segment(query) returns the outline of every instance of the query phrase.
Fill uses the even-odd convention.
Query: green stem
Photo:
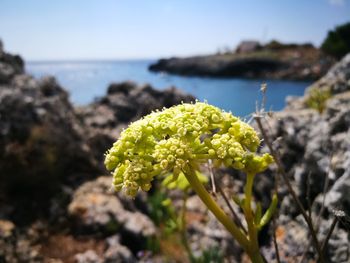
[[[249,255],[250,247],[249,241],[246,237],[237,226],[225,213],[218,205],[204,187],[197,177],[194,170],[188,166],[184,173],[188,181],[194,190],[203,202],[214,215],[225,227],[232,235],[238,242]],[[260,261],[255,261],[258,262]]]
[[[264,261],[261,255],[259,250],[258,237],[258,232],[257,227],[254,222],[254,217],[253,212],[251,207],[252,197],[252,193],[254,178],[255,174],[248,173],[247,175],[247,179],[245,187],[245,191],[244,212],[245,217],[248,227],[248,233],[250,246],[249,249],[250,250],[248,253],[254,263],[256,262],[259,263],[263,263]]]
[[[247,179],[245,187],[245,201],[244,205],[246,210],[250,210],[251,212],[251,205],[252,193],[254,178],[254,174],[247,173]]]

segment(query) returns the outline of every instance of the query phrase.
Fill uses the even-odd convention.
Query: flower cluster
[[[183,104],[152,113],[133,123],[125,130],[121,134],[120,138],[107,153],[105,163],[108,170],[114,170],[114,185],[116,190],[124,189],[127,195],[135,196],[140,187],[144,192],[150,189],[153,178],[160,174],[170,172],[174,174],[174,178],[189,166],[196,167],[200,162],[204,162],[211,158],[218,165],[223,165],[250,173],[257,173],[263,171],[273,161],[271,156],[267,154],[259,156],[255,153],[260,143],[259,138],[252,127],[232,115],[206,103],[197,102],[193,104]]]

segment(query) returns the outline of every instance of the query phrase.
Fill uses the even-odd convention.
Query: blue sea
[[[178,76],[161,73],[155,73],[148,71],[148,66],[155,61],[152,60],[122,60],[118,61],[69,61],[31,62],[27,63],[26,68],[27,72],[37,77],[41,77],[47,75],[51,75],[56,77],[61,85],[69,92],[71,101],[76,105],[84,105],[94,101],[95,98],[105,95],[107,88],[110,83],[131,80],[141,84],[149,83],[155,88],[161,90],[170,86],[174,86],[184,91],[192,94],[201,101],[205,100],[209,103],[217,106],[233,113],[238,116],[245,117],[255,111],[256,103],[261,101],[262,95],[260,91],[260,87],[262,83],[267,83],[267,92],[266,109],[276,111],[281,110],[285,105],[285,98],[289,95],[295,95],[299,96],[303,95],[305,88],[311,84],[311,82],[270,80],[259,79],[255,80],[250,80],[238,78],[220,78],[190,77]]]

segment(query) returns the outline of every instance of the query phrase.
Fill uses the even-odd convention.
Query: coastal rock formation
[[[24,63],[21,57],[17,55],[13,55],[9,54],[4,51],[3,43],[2,43],[0,39],[0,84],[5,83],[9,83],[16,74],[20,74],[24,72]]]
[[[310,91],[313,87],[321,89],[325,89],[330,88],[333,95],[334,94],[345,92],[350,90],[350,85],[349,81],[350,77],[350,54],[348,54],[338,63],[333,66],[329,72],[318,81],[314,84],[308,89],[307,93],[311,92]]]
[[[288,105],[284,111],[277,113],[270,123],[272,136],[275,138],[279,138],[278,145],[287,170],[292,171],[297,182],[300,184],[298,188],[301,196],[305,199],[306,189],[306,176],[309,176],[311,181],[311,192],[312,198],[323,190],[323,182],[325,176],[329,177],[331,185],[346,173],[347,157],[349,155],[350,111],[350,54],[332,68],[326,76],[308,88],[304,97],[292,99],[291,98]],[[331,96],[325,103],[325,109],[322,114],[308,106],[308,95],[314,89],[331,91]]]
[[[23,64],[18,56],[3,53],[0,59],[0,64],[6,65],[9,69],[5,79],[0,84],[0,188],[6,192],[14,192],[18,195],[40,197],[51,193],[59,188],[62,183],[73,184],[78,180],[85,180],[89,178],[93,178],[99,169],[85,138],[85,128],[77,117],[73,108],[68,99],[68,95],[57,82],[54,78],[48,77],[38,80],[23,73]]]
[[[228,55],[216,55],[214,56],[207,56],[184,58],[180,58],[160,59],[157,63],[150,65],[149,70],[157,72],[165,72],[179,75],[198,76],[225,77],[246,77],[248,78],[261,77],[270,72],[274,72],[278,70],[286,69],[288,65],[276,59],[262,58],[243,58],[229,59],[222,57]]]
[[[319,50],[311,45],[286,45],[280,44],[276,46],[270,43],[265,46],[260,46],[258,50],[253,49],[249,52],[241,52],[220,54],[182,58],[177,58],[161,59],[155,63],[149,66],[149,70],[156,72],[163,72],[172,74],[192,76],[221,77],[236,77],[253,78],[276,79],[311,80],[317,79],[324,75],[332,64],[334,63],[334,59],[326,56]]]

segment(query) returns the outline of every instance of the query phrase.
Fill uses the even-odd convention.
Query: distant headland
[[[180,58],[175,57],[166,59],[161,59],[149,66],[149,70],[156,72],[163,72],[173,74],[191,76],[222,77],[264,78],[269,79],[309,80],[314,80],[319,78],[325,74],[334,63],[335,59],[326,54],[316,47],[309,43],[301,44],[284,44],[275,40],[263,45],[257,41],[243,41],[233,50],[209,55]]]

